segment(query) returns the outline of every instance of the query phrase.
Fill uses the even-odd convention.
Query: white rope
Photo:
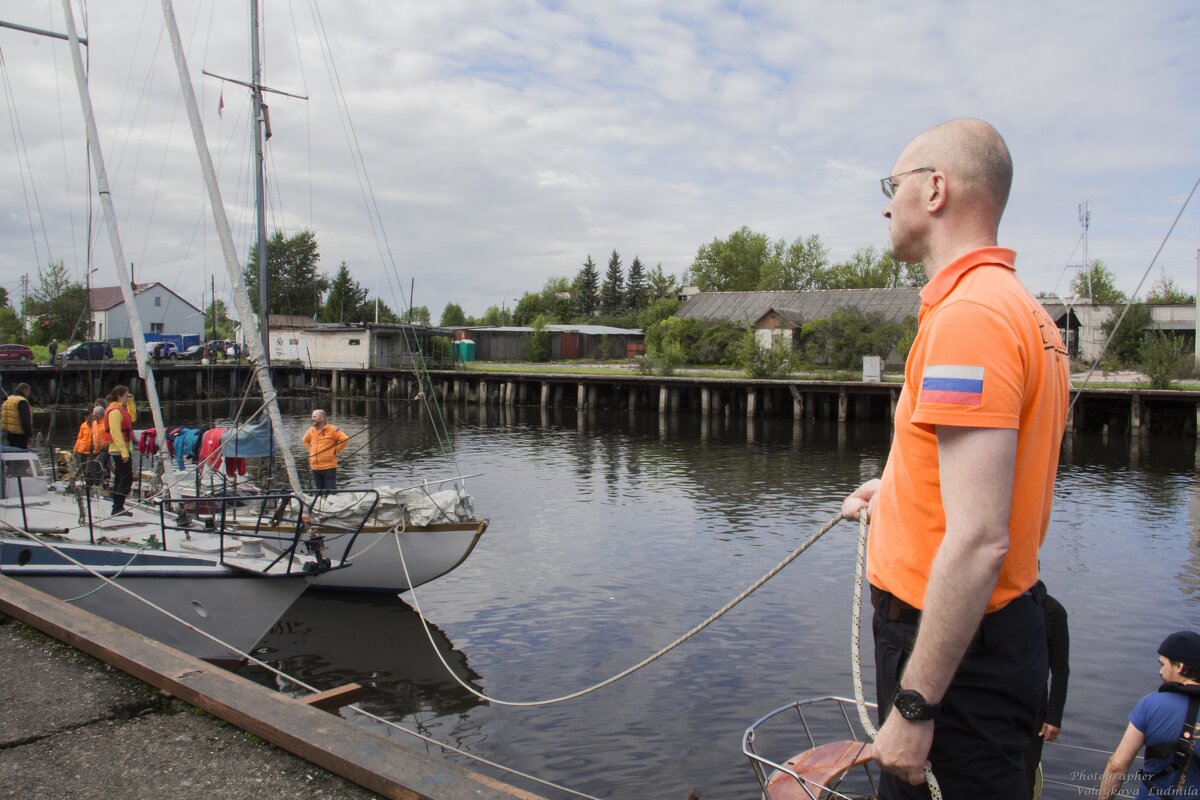
[[[858,541],[851,630],[851,654],[852,676],[855,700],[861,724],[872,741],[876,739],[878,732],[873,723],[867,710],[862,683],[860,632],[862,586],[865,569],[865,549],[868,533],[867,512],[864,508],[860,513]],[[940,787],[930,767],[926,766],[923,771],[932,800],[943,800]]]
[[[410,588],[413,604],[433,650],[447,672],[462,688],[482,700],[499,705],[518,707],[532,707],[550,705],[584,696],[619,681],[663,656],[700,632],[737,605],[793,561],[840,521],[840,516],[835,516],[765,575],[706,619],[670,644],[634,665],[611,677],[580,690],[564,695],[547,699],[528,701],[508,701],[483,694],[463,681],[448,664],[434,641],[429,625],[422,611],[415,591]],[[412,583],[402,549],[399,534],[395,539],[406,581],[411,587]]]
[[[77,560],[34,534],[12,525],[0,518],[0,525],[21,536],[28,538],[100,580],[102,584],[97,590],[107,585],[123,592],[183,626],[225,648],[235,655],[310,693],[316,693],[320,690],[256,657],[200,629]],[[591,796],[497,763],[478,755],[463,750],[382,718],[355,705],[351,705],[347,708],[426,742],[508,773],[589,800],[599,800]]]

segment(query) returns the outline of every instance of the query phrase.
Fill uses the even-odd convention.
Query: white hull
[[[106,519],[110,502],[93,497],[90,526],[86,509],[80,524],[80,502],[57,487],[50,488],[33,453],[1,452],[0,463],[7,475],[24,474],[18,493],[14,477],[0,482],[0,569],[0,573],[139,633],[197,657],[216,661],[240,660],[241,656],[187,627],[193,626],[247,653],[306,589],[305,560],[279,561],[260,544],[242,542],[246,535],[221,537],[203,529],[164,530],[158,514],[131,507],[132,515]],[[184,625],[89,573],[90,568],[185,621]],[[20,534],[24,529],[38,533],[37,541]]]
[[[243,652],[249,652],[307,588],[301,576],[265,578],[257,575],[228,575],[187,576],[167,574],[156,576],[131,576],[127,573],[116,580],[119,584],[192,625]],[[101,581],[89,575],[36,575],[5,569],[4,574],[62,600],[71,599],[73,605],[188,654],[210,661],[240,661],[240,655],[196,632],[112,586],[99,588]]]
[[[327,590],[391,593],[403,592],[431,581],[453,570],[469,556],[488,525],[485,520],[438,524],[408,529],[400,533],[400,543],[411,582],[405,580],[405,573],[392,532],[362,532],[357,536],[349,557],[351,568],[326,573],[307,579],[315,587]],[[340,557],[345,546],[343,537],[327,536],[326,552],[331,557]]]

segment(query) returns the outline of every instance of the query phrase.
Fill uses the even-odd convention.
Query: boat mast
[[[251,49],[252,77],[251,86],[255,124],[255,163],[256,181],[255,186],[258,242],[257,249],[258,283],[261,340],[265,356],[269,365],[269,313],[267,283],[268,269],[268,257],[265,204],[264,149],[264,128],[268,111],[263,101],[261,74],[258,0],[251,0]]]
[[[115,210],[109,186],[98,133],[81,55],[79,51],[80,42],[75,26],[70,0],[62,0],[75,75],[84,117],[88,143],[93,156],[92,161],[98,193],[114,257],[120,287],[129,318],[138,372],[143,379],[157,437],[165,487],[169,497],[176,498],[178,490],[175,484],[174,472],[167,448],[167,440],[153,370],[146,353],[146,345],[136,301],[136,296],[127,267],[117,225]]]
[[[162,0],[161,5],[179,77],[181,88],[205,182],[210,198],[210,203],[224,258],[233,288],[234,303],[244,328],[248,326],[255,335],[248,336],[246,342],[271,423],[273,435],[282,436],[284,428],[265,348],[265,339],[254,328],[255,318],[238,260],[232,234],[217,181],[215,169],[205,137],[198,107],[176,21],[171,0]],[[298,495],[305,496],[299,480],[295,459],[290,447],[285,444],[279,448],[284,462],[291,487]],[[265,254],[265,248],[260,254],[260,262]],[[264,305],[262,321],[266,318]]]

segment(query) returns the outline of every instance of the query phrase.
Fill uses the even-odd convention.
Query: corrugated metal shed
[[[722,321],[751,326],[773,308],[787,321],[799,320],[805,322],[829,317],[834,311],[854,307],[865,313],[877,313],[890,322],[901,322],[907,317],[917,315],[920,303],[919,288],[895,288],[891,289],[867,289],[796,291],[713,292],[695,294],[681,307],[675,316],[713,322]]]

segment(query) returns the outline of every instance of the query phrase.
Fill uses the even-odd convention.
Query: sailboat
[[[276,442],[293,494],[310,504],[309,531],[344,549],[354,568],[312,574],[309,583],[327,590],[392,593],[406,591],[448,573],[466,560],[487,528],[487,520],[476,517],[463,477],[405,488],[379,487],[339,490],[312,498],[301,484],[291,449]],[[225,264],[233,287],[233,299],[244,330],[251,330],[246,343],[273,432],[284,430],[270,370],[267,301],[267,246],[263,149],[266,120],[260,69],[257,0],[250,0],[252,81],[247,82],[221,78],[250,88],[253,103],[259,306],[263,313],[255,315],[236,254],[233,239],[208,147],[170,0],[163,0],[162,6],[196,149],[199,157]],[[240,524],[257,532],[283,533],[284,529],[256,520]],[[454,488],[436,489],[450,483]]]
[[[102,517],[93,505],[89,484],[51,480],[35,452],[6,446],[0,449],[0,573],[187,653],[217,662],[237,662],[305,590],[310,576],[336,566],[325,554],[321,537],[308,537],[303,528],[303,505],[290,496],[261,496],[262,512],[269,512],[277,526],[294,519],[292,534],[270,533],[261,536],[225,527],[230,506],[225,498],[210,499],[207,518],[198,513],[197,501],[173,497],[175,483],[165,458],[167,496],[152,510],[136,509],[127,516]],[[69,0],[63,0],[68,35],[52,34],[69,42],[99,194],[132,327],[139,367],[165,456],[165,440],[152,367],[147,361],[145,345],[125,261]],[[346,567],[344,553],[337,566]]]

